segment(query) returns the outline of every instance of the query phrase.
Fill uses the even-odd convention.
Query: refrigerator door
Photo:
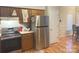
[[[36,28],[35,36],[36,38],[35,37],[36,41],[35,39],[36,43],[36,49],[39,50],[45,48],[47,48],[49,44],[49,36],[48,27],[42,27],[40,28]]]
[[[48,26],[48,22],[49,24],[48,19],[49,21],[48,17],[49,16],[36,16],[36,26]]]

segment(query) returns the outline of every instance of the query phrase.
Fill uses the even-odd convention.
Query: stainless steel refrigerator
[[[49,45],[49,24],[48,26],[49,22],[49,17],[47,16],[33,16],[31,19],[32,23],[31,21],[31,25],[32,27],[30,28],[34,31],[35,45],[35,49],[39,50],[45,48],[47,48]]]

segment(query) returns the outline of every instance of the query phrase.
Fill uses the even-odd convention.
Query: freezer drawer
[[[40,28],[36,28],[35,36],[36,38],[35,37],[36,41],[36,49],[38,50],[48,47],[49,43],[49,36],[48,27],[44,27]]]

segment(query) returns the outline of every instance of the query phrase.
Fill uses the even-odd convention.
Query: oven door
[[[15,37],[17,38],[12,38],[4,40],[1,40],[1,52],[6,53],[6,52],[10,52],[21,48],[21,37]]]

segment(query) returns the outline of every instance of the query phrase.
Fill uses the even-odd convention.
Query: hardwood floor
[[[49,47],[48,48],[37,51],[32,49],[28,51],[22,52],[21,51],[18,53],[78,53],[79,51],[79,42],[76,41],[75,38],[69,37],[61,37],[63,38],[59,38],[59,42],[54,43],[49,45]]]
[[[78,45],[79,42],[76,42],[74,38],[73,39],[70,37],[63,37],[59,39],[59,42],[54,43],[48,46],[50,47],[47,48],[42,50],[46,53],[75,53],[79,52],[79,43]]]

